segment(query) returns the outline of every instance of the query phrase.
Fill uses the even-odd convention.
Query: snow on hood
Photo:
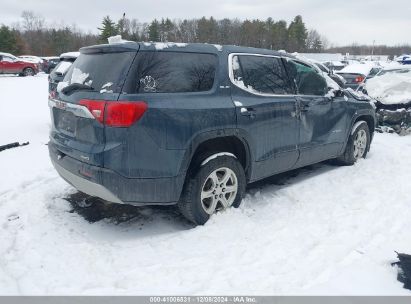
[[[367,76],[370,72],[374,66],[374,64],[369,64],[363,63],[365,64],[352,64],[347,66],[341,70],[336,72],[338,74],[343,74],[347,73],[350,74],[352,73],[357,74],[361,74],[365,76]]]
[[[389,73],[379,76],[373,78],[367,81],[365,87],[368,93],[368,95],[384,104],[401,104],[406,103],[411,101],[411,69],[407,73]]]

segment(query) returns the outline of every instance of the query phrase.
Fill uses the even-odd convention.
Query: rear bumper
[[[67,170],[56,162],[52,160],[52,164],[61,177],[69,183],[78,190],[89,195],[101,198],[101,199],[115,203],[124,203],[115,195],[102,185],[90,181],[86,179],[74,174]]]
[[[109,202],[134,205],[138,206],[143,205],[166,205],[175,204],[178,202],[184,182],[184,176],[180,175],[168,178],[127,178],[111,170],[87,164],[63,154],[55,148],[53,143],[49,142],[49,152],[52,164],[61,177],[78,190],[92,196],[98,197]]]

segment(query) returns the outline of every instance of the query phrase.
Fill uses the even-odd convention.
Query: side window
[[[287,64],[288,69],[290,77],[294,80],[297,90],[298,94],[303,95],[312,95],[323,96],[327,94],[328,90],[327,82],[315,69],[310,66],[298,61],[289,60]]]
[[[7,56],[3,56],[2,61],[7,62],[14,62],[13,58]]]
[[[216,72],[217,62],[217,57],[212,54],[175,52],[163,52],[143,51],[138,53],[135,61],[136,63],[133,69],[133,74],[127,86],[131,92],[140,93],[172,93],[195,92],[209,91],[213,86]]]
[[[232,57],[232,66],[233,80],[235,84],[243,89],[253,93],[257,93],[279,95],[294,94],[293,89],[288,80],[284,65],[283,64],[281,59],[282,58],[250,55],[236,55]]]

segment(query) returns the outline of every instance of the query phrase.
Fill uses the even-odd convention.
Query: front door
[[[278,57],[262,55],[242,54],[231,54],[229,58],[230,62],[229,68],[232,85],[232,100],[236,106],[237,122],[238,128],[246,133],[254,162],[251,180],[255,180],[288,170],[294,166],[298,158],[299,153],[297,149],[299,129],[299,122],[296,113],[297,104],[293,89],[288,79],[282,59]]]
[[[297,97],[300,121],[299,140],[300,157],[296,166],[303,166],[336,157],[341,150],[345,139],[344,137],[348,122],[346,112],[346,100],[342,97],[334,97],[328,96],[328,87],[325,79],[313,68],[299,61],[292,60],[288,62],[290,73],[297,87],[298,96]]]

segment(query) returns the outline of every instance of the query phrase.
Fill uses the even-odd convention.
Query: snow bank
[[[373,98],[378,100],[382,103],[387,104],[397,104],[406,103],[411,101],[411,70],[408,70],[408,72],[400,72],[402,73],[393,72],[387,73],[383,75],[375,77],[367,81],[365,87],[369,95]]]

